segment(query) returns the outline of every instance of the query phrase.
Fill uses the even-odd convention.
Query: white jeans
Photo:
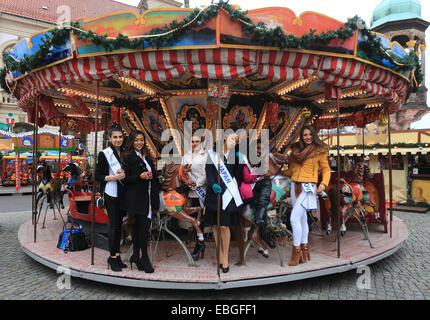
[[[306,196],[306,192],[305,192],[302,187],[302,191],[298,198],[296,198],[295,191],[295,182],[291,182],[291,196],[293,208],[291,213],[290,220],[292,228],[293,234],[293,245],[297,247],[303,244],[308,244],[308,239],[309,229],[307,221],[307,215],[306,210],[301,204]]]

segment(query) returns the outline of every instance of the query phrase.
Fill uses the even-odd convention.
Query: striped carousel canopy
[[[321,117],[330,128],[334,102],[324,97],[328,84],[342,89],[341,112],[350,116],[357,112],[375,114],[389,104],[393,113],[403,105],[412,89],[418,87],[421,77],[419,60],[416,53],[391,43],[382,35],[370,32],[357,17],[344,23],[317,13],[307,12],[299,16],[287,8],[263,8],[244,12],[223,2],[200,9],[154,9],[146,11],[140,16],[133,12],[114,13],[90,20],[79,19],[70,24],[33,35],[29,41],[21,41],[5,57],[6,68],[2,72],[2,84],[18,98],[18,105],[30,114],[38,95],[50,96],[57,110],[45,122],[57,126],[62,118],[79,120],[79,112],[69,106],[67,95],[81,96],[89,111],[85,118],[94,118],[96,83],[101,82],[99,105],[107,110],[119,100],[132,97],[142,99],[152,96],[169,96],[183,94],[207,94],[208,79],[230,80],[230,89],[233,94],[264,95],[295,106],[307,106]]]

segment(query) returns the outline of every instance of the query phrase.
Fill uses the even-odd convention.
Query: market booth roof
[[[58,125],[63,122],[80,131],[94,131],[96,84],[101,83],[100,95],[101,117],[111,117],[111,106],[128,107],[130,103],[135,107],[156,96],[160,101],[165,97],[183,95],[208,95],[209,80],[229,80],[230,95],[250,95],[307,110],[318,118],[319,127],[335,127],[335,103],[325,97],[328,85],[342,88],[341,104],[342,124],[356,123],[356,112],[362,114],[359,120],[368,123],[377,119],[383,108],[389,104],[393,113],[406,101],[411,90],[417,88],[422,78],[419,58],[415,52],[406,50],[396,43],[391,43],[382,35],[369,31],[357,16],[345,23],[314,12],[305,12],[298,16],[288,8],[263,8],[243,12],[223,1],[200,9],[149,9],[140,16],[133,12],[119,12],[88,20],[79,19],[60,28],[43,31],[33,35],[28,42],[24,39],[3,57],[7,67],[1,71],[2,86],[13,92],[18,99],[18,105],[28,113],[30,121],[34,122],[33,110],[36,97],[42,95],[41,124]]]

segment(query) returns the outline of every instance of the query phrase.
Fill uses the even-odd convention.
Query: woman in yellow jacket
[[[307,221],[307,210],[312,210],[317,209],[317,194],[325,190],[330,180],[331,170],[328,163],[328,146],[318,138],[314,128],[311,126],[304,126],[300,132],[300,138],[298,142],[292,145],[291,150],[286,153],[289,155],[290,164],[286,174],[291,177],[291,195],[293,207],[290,219],[293,233],[293,247],[291,260],[288,265],[295,266],[302,262],[307,262],[310,258],[310,250],[308,244],[308,239],[309,229]],[[317,188],[319,169],[322,173],[322,180]]]

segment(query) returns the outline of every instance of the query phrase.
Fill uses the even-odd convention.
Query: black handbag
[[[89,248],[89,244],[87,239],[86,239],[85,235],[82,231],[78,231],[80,232],[73,233],[70,235],[65,247],[64,252],[66,253],[69,251],[73,252],[74,251],[79,251],[84,250]]]
[[[100,209],[104,209],[105,207],[105,201],[104,196],[98,196],[100,197],[96,197],[95,201],[96,205],[96,207]]]
[[[74,227],[72,223],[71,223],[69,228],[66,227],[66,223],[64,226],[63,231],[59,236],[58,243],[56,248],[63,249],[66,254],[69,251],[75,251],[84,250],[89,248],[89,244],[87,239],[86,239],[81,227]]]

